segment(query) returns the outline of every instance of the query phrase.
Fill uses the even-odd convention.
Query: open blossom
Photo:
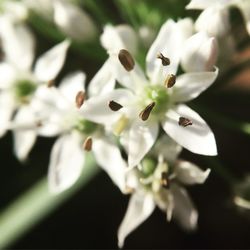
[[[239,8],[240,12],[241,11],[246,23],[246,27],[249,34],[250,34],[250,1],[246,0],[193,0],[185,7],[188,9],[205,9],[198,18],[196,22],[196,26],[197,30],[206,30],[210,35],[215,36],[224,36],[228,32],[230,28],[229,19],[229,8],[234,7]]]
[[[121,135],[121,141],[128,153],[128,161],[129,167],[133,167],[137,165],[151,148],[155,142],[159,133],[159,124],[166,133],[182,146],[195,153],[207,155],[217,155],[216,145],[213,133],[203,119],[194,111],[187,106],[181,103],[186,102],[195,98],[212,84],[216,78],[218,73],[218,69],[212,70],[216,57],[215,40],[210,38],[204,38],[203,34],[198,34],[190,37],[192,31],[188,32],[187,25],[188,20],[183,20],[176,23],[171,20],[165,23],[161,29],[156,39],[149,50],[146,59],[146,76],[127,50],[121,49],[117,52],[111,51],[109,61],[116,79],[124,88],[118,88],[105,95],[91,98],[86,102],[83,114],[87,119],[113,127],[113,132],[117,135]],[[175,77],[181,60],[183,61],[183,65],[189,72]],[[114,41],[114,36],[109,38]]]
[[[198,213],[184,186],[204,183],[210,172],[209,168],[205,171],[201,170],[195,165],[189,162],[182,160],[176,160],[182,148],[165,135],[156,145],[152,153],[139,164],[138,168],[133,169],[127,173],[126,186],[132,193],[125,216],[118,230],[118,243],[119,247],[123,246],[125,238],[149,217],[152,213],[156,206],[166,213],[167,220],[170,221],[172,217],[186,230],[191,230],[195,229],[197,225]]]
[[[8,129],[13,129],[15,142],[15,153],[20,160],[24,160],[34,143],[35,142],[36,134],[35,130],[31,133],[30,126],[36,127],[38,121],[34,116],[34,107],[32,103],[36,100],[35,96],[38,90],[45,85],[47,85],[49,81],[54,80],[64,64],[66,53],[70,43],[66,40],[51,49],[39,57],[36,62],[33,70],[32,67],[34,56],[34,40],[31,32],[23,24],[16,24],[7,20],[1,20],[1,32],[3,52],[3,59],[0,65],[0,87],[1,91],[0,96],[0,113],[1,117],[0,134],[2,137]],[[17,112],[12,120],[15,110]]]
[[[80,175],[84,166],[86,155],[89,151],[92,151],[98,164],[108,173],[122,190],[125,185],[125,178],[116,173],[125,170],[125,164],[118,165],[117,162],[120,163],[121,155],[119,149],[114,143],[111,137],[109,137],[103,127],[85,119],[79,110],[80,106],[84,107],[87,96],[85,89],[85,74],[79,71],[66,76],[62,81],[58,88],[53,87],[40,89],[38,96],[42,103],[38,112],[40,117],[44,117],[44,123],[42,123],[38,131],[39,135],[47,137],[54,136],[59,136],[52,149],[50,158],[48,180],[49,178],[49,188],[52,193],[59,193],[69,188],[76,182]],[[97,76],[91,81],[97,81],[99,76]]]

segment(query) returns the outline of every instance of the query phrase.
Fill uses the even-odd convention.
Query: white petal
[[[6,132],[8,128],[8,124],[11,119],[11,118],[16,106],[13,96],[7,91],[3,91],[1,92],[0,93],[0,115],[1,119],[0,126],[0,137],[2,137]]]
[[[52,80],[54,80],[58,74],[64,64],[66,56],[67,51],[70,45],[70,44],[69,40],[66,40],[58,44],[45,53],[40,57],[38,59],[35,66],[35,70],[34,71],[36,76],[40,81],[44,81],[46,82]]]
[[[181,59],[181,64],[183,69],[187,72],[210,71],[213,67],[217,59],[218,44],[217,43],[216,39],[214,38],[209,37],[205,32],[199,32],[194,35],[188,39],[187,40],[184,47]]]
[[[67,129],[64,125],[69,123],[65,123],[65,119],[69,114],[69,107],[72,108],[72,104],[65,98],[61,94],[57,88],[51,87],[49,88],[45,85],[39,86],[31,103],[32,107],[35,111],[37,116],[42,122],[42,123],[38,130],[39,135],[47,137],[55,136],[61,133]]]
[[[4,11],[4,15],[8,15],[6,16],[15,22],[21,21],[25,20],[28,16],[28,11],[26,7],[23,3],[24,2],[9,1],[5,1],[0,4],[2,4],[1,8],[2,7]]]
[[[181,76],[177,77],[176,83],[173,88],[173,95],[172,97],[174,102],[186,102],[193,99],[197,97],[204,91],[209,87],[210,87],[217,77],[218,73],[218,68],[216,68],[215,71],[207,72],[188,73],[180,75]]]
[[[7,61],[14,65],[19,69],[24,70],[30,70],[34,57],[34,49],[35,43],[33,35],[27,26],[20,24],[13,23],[7,20],[1,20],[0,25],[0,33],[1,35],[3,48]]]
[[[89,84],[88,86],[88,90],[89,96],[96,96],[106,94],[110,92],[114,89],[115,85],[115,78],[112,72],[112,68],[108,59],[103,65],[101,68],[92,79]]]
[[[132,195],[128,205],[127,211],[123,220],[118,230],[118,244],[121,249],[123,247],[125,238],[141,224],[151,215],[155,207],[154,202],[151,195],[137,192]]]
[[[238,1],[237,6],[241,11],[246,23],[246,27],[249,34],[250,36],[250,2],[247,0],[240,0],[242,1]]]
[[[176,74],[180,58],[182,47],[187,34],[186,32],[183,32],[183,24],[181,23],[180,25],[169,19],[161,28],[157,37],[152,45],[149,50],[146,58],[146,62],[147,74],[150,78],[151,82],[155,84],[161,84],[165,79],[168,73]],[[156,57],[159,52],[170,59],[170,66],[163,66],[161,60]]]
[[[162,155],[168,162],[173,163],[175,162],[182,149],[182,147],[167,135],[163,135],[157,140],[156,144],[153,149],[153,150],[155,153],[155,155]]]
[[[216,5],[215,5],[206,9],[202,12],[198,18],[195,23],[195,27],[197,31],[202,31],[206,32],[210,36],[220,37],[224,37],[228,32],[230,30],[229,13],[229,9],[224,6]],[[209,25],[206,24],[209,22]]]
[[[204,9],[212,6],[215,5],[219,4],[224,5],[229,3],[233,0],[191,0],[191,2],[185,7],[188,9]]]
[[[185,105],[178,105],[173,109],[169,110],[166,114],[166,119],[162,123],[163,128],[168,135],[178,143],[182,146],[194,153],[205,155],[209,155],[212,156],[217,155],[217,149],[215,140],[213,132],[211,130],[204,120],[194,111]],[[179,119],[180,117],[184,117],[189,119],[192,121],[193,125],[185,127],[178,125]]]
[[[0,63],[0,90],[10,88],[14,82],[16,78],[16,74],[15,70],[10,64],[6,63],[2,62],[4,63]]]
[[[75,100],[76,96],[79,91],[85,91],[85,82],[86,76],[83,72],[79,71],[77,71],[66,76],[62,81],[59,86],[59,90],[60,90],[64,97],[66,97],[69,102],[73,104],[75,104]]]
[[[177,24],[179,29],[180,29],[181,33],[182,33],[183,39],[188,39],[194,32],[194,24],[192,19],[190,18],[186,18],[178,20]]]
[[[170,188],[171,192],[173,193],[174,199],[174,207],[173,216],[182,227],[187,230],[193,230],[197,228],[198,213],[193,204],[186,190],[176,184],[172,184]]]
[[[128,90],[124,89],[117,89],[105,95],[92,97],[93,98],[88,99],[81,108],[81,112],[84,118],[97,123],[106,124],[111,124],[116,121],[119,116],[122,115],[118,112],[115,112],[110,109],[108,105],[108,103],[112,100],[122,105],[122,106],[126,106],[129,102],[130,100],[134,99],[134,95]]]
[[[176,165],[174,171],[176,175],[178,180],[185,184],[191,185],[194,184],[203,184],[207,178],[210,173],[210,169],[208,169],[205,171],[201,170],[199,167],[192,163],[187,161],[179,161]]]
[[[76,5],[67,1],[61,0],[58,0],[54,1],[54,20],[57,26],[67,35],[72,38],[76,40],[82,41],[86,41],[91,39],[94,38],[97,33],[97,30],[95,25],[89,15]]]
[[[92,148],[97,162],[107,173],[113,181],[120,189],[124,193],[126,189],[125,182],[125,170],[127,169],[127,165],[125,161],[123,159],[121,155],[121,153],[118,147],[113,143],[109,140],[105,138],[94,138],[93,140],[93,144]]]
[[[135,92],[140,92],[145,86],[148,82],[146,78],[145,77],[144,73],[138,64],[135,61],[135,65],[133,69],[134,70],[132,70],[128,72],[121,64],[118,58],[118,54],[113,54],[115,55],[110,56],[109,63],[110,61],[110,66],[114,75],[114,76],[118,82],[119,83],[126,88],[128,88]]]
[[[49,188],[52,193],[59,193],[69,188],[76,182],[79,177],[84,166],[84,158],[85,160],[84,152],[81,146],[81,139],[78,134],[67,134],[62,136],[57,140],[52,149],[50,160],[49,169],[49,176],[48,174],[49,182]]]
[[[167,217],[167,221],[171,221],[174,208],[174,198],[172,193],[165,189],[162,189],[156,194],[155,199],[155,203],[156,201],[157,205],[161,210],[166,211]]]
[[[159,128],[158,123],[152,121],[148,121],[144,122],[139,120],[133,123],[130,129],[129,133],[128,158],[128,162],[129,168],[136,167],[134,166],[138,165],[143,158],[149,151],[152,147],[155,142],[158,135]]]
[[[138,44],[138,40],[137,35],[133,29],[128,25],[120,25],[114,26],[110,25],[106,25],[103,32],[101,36],[101,43],[104,48],[110,53],[117,53],[122,49],[127,49],[131,54],[135,54],[137,50]]]
[[[27,159],[28,155],[30,152],[35,143],[37,136],[37,132],[35,127],[32,129],[23,129],[18,129],[13,131],[14,141],[14,150],[15,154],[20,161],[24,161]],[[36,118],[34,114],[32,109],[28,106],[25,106],[20,109],[19,110],[15,116],[14,121],[14,123],[19,124],[34,124]]]

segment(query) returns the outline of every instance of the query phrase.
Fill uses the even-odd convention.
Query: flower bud
[[[229,14],[228,9],[220,6],[214,6],[206,9],[201,13],[197,20],[195,24],[195,29],[198,31],[202,31],[206,32],[209,36],[221,37],[226,35],[228,32],[230,28],[229,19]]]
[[[75,40],[80,41],[87,41],[93,39],[97,33],[97,29],[94,23],[89,15],[76,5],[73,4],[68,1],[67,1],[58,0],[54,1],[54,20],[56,24],[66,35]]]
[[[218,46],[217,41],[214,37],[210,37],[204,32],[199,32],[188,39],[185,44],[181,61],[182,68],[187,72],[193,72],[208,71],[212,70],[215,63],[216,63],[218,52]]]

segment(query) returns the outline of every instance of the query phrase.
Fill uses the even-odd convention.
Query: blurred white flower
[[[93,39],[97,34],[97,30],[96,26],[90,16],[79,7],[77,5],[64,0],[54,0],[54,20],[56,25],[68,36],[75,40],[80,41],[87,41]]]
[[[216,78],[218,73],[218,69],[211,71],[205,71],[212,68],[216,57],[216,52],[213,46],[213,40],[198,36],[190,38],[192,42],[191,44],[187,38],[192,34],[192,28],[188,33],[189,19],[185,19],[176,23],[171,20],[166,22],[161,29],[155,41],[152,45],[146,57],[146,68],[148,79],[136,63],[128,51],[123,49],[118,52],[116,46],[110,53],[109,63],[112,67],[113,74],[119,83],[125,88],[116,89],[107,94],[101,96],[90,98],[86,103],[82,114],[88,119],[94,122],[112,126],[115,134],[121,136],[123,144],[127,150],[129,167],[133,167],[137,165],[151,148],[156,140],[158,133],[160,123],[165,132],[182,146],[195,153],[207,155],[217,155],[216,145],[213,133],[205,122],[197,113],[181,103],[186,102],[195,98],[212,84]],[[175,86],[175,75],[182,57],[186,68],[191,70],[196,69],[196,71],[183,74],[177,77]],[[117,44],[114,36],[108,38],[115,44]],[[166,65],[170,59],[170,65]],[[187,45],[188,49],[184,49]]]
[[[0,4],[0,19],[3,18],[7,18],[14,22],[19,22],[24,20],[27,18],[28,14],[27,8],[25,6],[22,2],[9,0],[2,0]]]
[[[23,2],[28,8],[33,10],[42,15],[47,19],[54,22],[64,34],[73,39],[79,41],[88,41],[94,38],[97,34],[97,28],[92,19],[87,13],[76,4],[69,0],[35,0],[37,1],[29,0],[24,0]]]
[[[2,46],[4,55],[4,59],[0,64],[0,112],[1,116],[0,135],[3,136],[8,129],[14,129],[15,147],[15,153],[20,160],[25,160],[27,155],[34,143],[36,136],[36,132],[29,130],[30,126],[36,128],[38,121],[34,118],[33,103],[36,99],[36,92],[50,81],[55,79],[64,64],[66,53],[70,43],[66,40],[51,49],[39,57],[34,66],[34,70],[32,70],[32,65],[34,57],[34,39],[32,34],[27,27],[21,24],[15,24],[6,19],[7,20],[1,20],[0,25],[1,29],[0,33],[2,40]],[[17,112],[13,121],[11,121],[15,110]]]
[[[193,0],[185,7],[188,9],[205,9],[198,18],[196,22],[196,26],[197,30],[207,31],[209,35],[214,36],[224,36],[228,32],[230,28],[229,21],[229,8],[234,7],[239,8],[240,12],[241,11],[246,23],[246,29],[250,35],[250,0]]]
[[[142,161],[138,167],[127,173],[127,188],[131,190],[132,194],[131,198],[129,202],[127,211],[118,231],[118,243],[119,247],[123,247],[125,238],[149,217],[157,206],[166,213],[167,220],[170,221],[172,217],[186,230],[191,230],[195,229],[197,225],[198,213],[193,204],[186,190],[182,185],[191,185],[204,183],[210,172],[210,168],[205,171],[200,169],[195,165],[189,162],[180,160],[177,161],[177,157],[181,149],[182,148],[169,138],[165,136],[158,144],[157,153],[156,155],[152,155]],[[168,148],[171,148],[171,154],[167,155],[164,153],[168,151]],[[158,160],[158,164],[154,156],[159,155]]]

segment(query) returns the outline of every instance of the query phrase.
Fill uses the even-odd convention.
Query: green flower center
[[[98,125],[90,121],[85,120],[85,119],[82,118],[78,120],[75,126],[75,129],[79,132],[85,135],[90,135],[95,132],[98,126]]]
[[[156,168],[157,164],[153,159],[149,158],[145,158],[142,162],[142,166],[141,173],[145,179],[145,177],[148,177],[153,174]]]
[[[155,106],[153,110],[152,109],[152,114],[158,115],[166,112],[167,109],[169,104],[169,95],[168,95],[166,87],[158,85],[154,85],[156,86],[152,86],[146,87],[145,91],[146,95],[146,100],[147,104],[150,103],[155,102]]]
[[[21,80],[17,82],[14,87],[14,91],[17,98],[21,101],[27,101],[27,100],[35,91],[37,87],[37,85],[33,82],[29,80]]]

